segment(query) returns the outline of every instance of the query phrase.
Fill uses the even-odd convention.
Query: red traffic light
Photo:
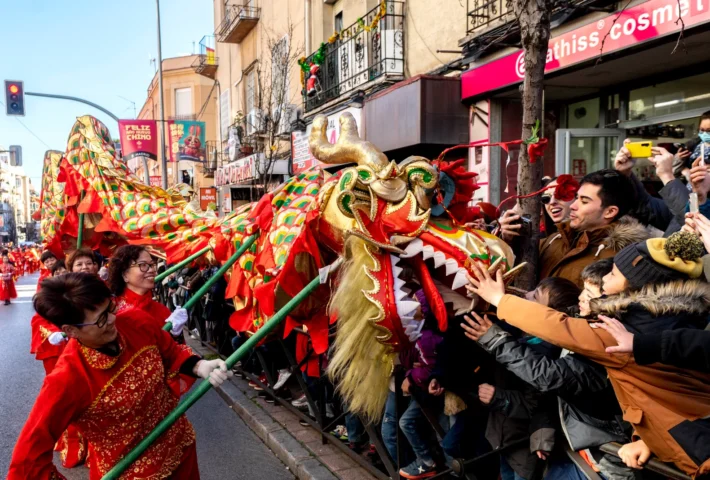
[[[19,89],[18,85],[14,84],[9,85],[9,89],[10,93],[15,94],[19,93]]]

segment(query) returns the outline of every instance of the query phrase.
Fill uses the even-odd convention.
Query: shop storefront
[[[710,107],[710,0],[651,0],[636,3],[621,12],[589,14],[572,25],[565,25],[552,34],[547,57],[544,104],[543,133],[550,141],[544,160],[544,173],[551,176],[567,172],[579,177],[598,169],[612,167],[614,157],[624,139],[651,140],[654,144],[674,148],[697,136],[698,117]],[[484,60],[462,75],[462,98],[470,107],[470,141],[484,143],[519,139],[522,130],[519,86],[524,75],[521,50],[511,50],[490,61]],[[495,148],[472,149],[469,161],[472,170],[484,172],[480,179],[487,185],[477,195],[486,200],[496,202],[515,192],[517,169],[517,151],[505,152]],[[653,168],[645,160],[636,164],[636,173],[652,191],[659,186]],[[680,29],[679,12],[685,23],[684,41],[676,45]]]
[[[255,201],[263,194],[264,188],[270,190],[276,187],[288,178],[290,159],[272,160],[268,182],[265,186],[259,182],[263,181],[267,162],[263,153],[257,153],[234,161],[220,167],[216,170],[214,180],[217,191],[218,215],[222,216],[228,214],[242,205]]]

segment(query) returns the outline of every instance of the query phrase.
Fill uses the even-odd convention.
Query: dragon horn
[[[360,139],[358,132],[357,125],[353,116],[348,111],[340,115],[340,135],[335,144],[331,144],[326,136],[327,122],[327,117],[319,115],[314,119],[309,141],[309,147],[314,158],[323,163],[328,164],[356,163],[360,165],[368,165],[376,170],[388,164],[387,157],[370,142]]]

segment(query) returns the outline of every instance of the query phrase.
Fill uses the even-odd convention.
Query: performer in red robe
[[[108,284],[116,297],[117,312],[119,313],[129,308],[136,308],[145,312],[156,325],[162,328],[166,321],[171,321],[173,325],[172,332],[175,337],[181,336],[183,327],[187,321],[187,312],[181,308],[177,308],[173,313],[165,306],[153,299],[153,292],[157,270],[157,264],[151,255],[144,247],[132,245],[125,245],[117,249],[111,259],[109,270]]]
[[[27,421],[17,441],[9,469],[8,480],[40,480],[63,479],[52,463],[52,449],[61,434],[72,423],[76,424],[90,445],[90,480],[98,480],[147,435],[179,402],[179,393],[168,387],[167,379],[180,373],[206,378],[214,385],[220,385],[230,373],[222,360],[204,361],[195,356],[187,346],[176,344],[168,334],[143,319],[145,314],[132,308],[116,316],[110,291],[96,275],[72,273],[47,281],[34,300],[35,307],[39,314],[55,323],[70,339],[54,369],[46,378]],[[184,414],[132,464],[128,478],[170,478],[174,480],[199,480],[195,444],[195,433]]]
[[[58,260],[56,256],[49,250],[45,250],[40,257],[40,261],[42,265],[40,269],[40,275],[38,281],[37,288],[38,292],[40,290],[42,281],[47,278],[51,276],[51,270],[54,265]]]
[[[3,301],[5,305],[9,305],[11,303],[11,299],[17,298],[17,294],[14,283],[15,267],[11,264],[8,256],[4,255],[1,260],[0,267],[0,301]]]

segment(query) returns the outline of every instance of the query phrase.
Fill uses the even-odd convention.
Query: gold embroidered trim
[[[106,391],[112,384],[135,360],[139,356],[146,351],[153,349],[157,349],[156,345],[149,345],[145,346],[139,350],[119,369],[117,373],[112,376],[104,386],[90,406],[88,410],[89,412],[94,409]]]

